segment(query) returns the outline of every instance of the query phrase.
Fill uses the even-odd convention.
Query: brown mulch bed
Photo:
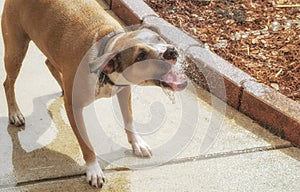
[[[151,7],[163,18],[175,26],[182,29],[201,41],[213,51],[234,65],[257,79],[256,80],[272,87],[288,97],[300,102],[300,0],[197,0],[144,0]]]

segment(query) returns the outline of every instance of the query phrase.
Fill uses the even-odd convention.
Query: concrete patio
[[[99,157],[99,160],[103,166],[107,181],[102,191],[132,192],[177,191],[199,192],[204,191],[300,191],[300,149],[293,147],[290,143],[275,136],[249,118],[212,96],[208,92],[191,84],[186,91],[176,94],[176,103],[172,104],[159,87],[133,87],[134,115],[136,125],[142,127],[145,140],[153,147],[154,155],[152,159],[140,159],[132,156],[121,122],[120,114],[115,98],[105,99],[95,102],[94,109],[101,109],[104,113],[96,113],[97,119],[101,123],[101,127],[88,130]],[[29,191],[33,192],[68,191],[100,191],[87,185],[84,174],[84,164],[79,147],[66,118],[60,88],[44,64],[46,59],[33,43],[31,43],[16,85],[17,100],[26,119],[26,126],[21,129],[8,124],[7,108],[3,86],[0,87],[0,191],[13,192]],[[0,59],[2,63],[0,67],[0,84],[4,83],[5,75],[3,60],[4,51],[2,36],[0,42]],[[4,2],[0,1],[1,11]],[[93,110],[87,108],[87,113]]]

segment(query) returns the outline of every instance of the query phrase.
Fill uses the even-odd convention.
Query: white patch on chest
[[[100,86],[99,83],[98,75],[94,73],[91,73],[89,77],[89,82],[88,86],[90,87],[92,94],[94,94],[94,99],[97,99],[105,97],[106,98],[113,96],[116,93],[113,93],[113,87],[109,84],[104,84]]]
[[[112,97],[113,96],[117,94],[123,87],[112,86],[112,85],[108,83],[101,85],[100,86],[99,81],[97,81],[97,85],[96,83],[94,91],[95,95],[95,99],[106,98]]]
[[[103,97],[106,98],[114,96],[117,93],[113,93],[116,91],[113,91],[113,87],[109,84],[104,84],[104,85],[100,87],[99,84],[97,84],[95,90],[95,97],[96,99],[103,98]]]

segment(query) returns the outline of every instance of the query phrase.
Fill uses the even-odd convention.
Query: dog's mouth
[[[188,83],[186,75],[182,72],[182,70],[179,65],[180,64],[176,64],[177,62],[178,61],[173,59],[171,60],[165,60],[172,66],[169,72],[162,76],[161,81],[160,80],[161,86],[165,89],[169,89],[172,91],[180,91],[184,90],[187,86]]]

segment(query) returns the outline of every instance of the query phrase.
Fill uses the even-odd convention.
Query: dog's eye
[[[141,50],[141,51],[137,57],[135,61],[137,62],[141,61],[146,60],[147,56],[147,52],[145,50]]]

